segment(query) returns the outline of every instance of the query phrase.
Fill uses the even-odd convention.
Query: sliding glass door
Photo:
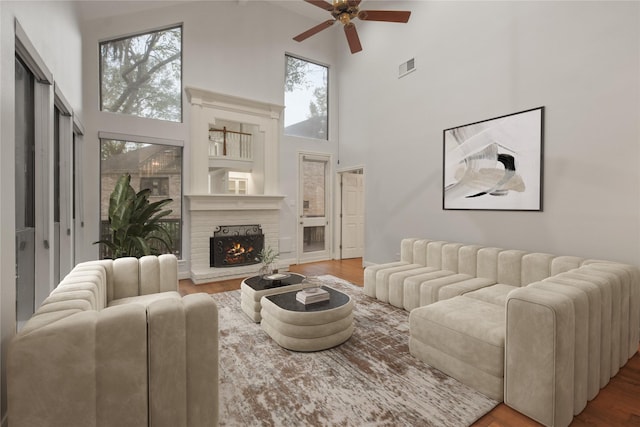
[[[18,329],[33,315],[35,304],[35,135],[34,76],[17,57],[15,63],[15,200],[16,248],[16,312]]]

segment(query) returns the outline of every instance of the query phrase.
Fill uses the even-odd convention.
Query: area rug
[[[260,325],[251,321],[240,308],[240,290],[211,295],[219,307],[220,353],[220,426],[467,426],[499,404],[411,356],[408,350],[408,313],[364,295],[362,289],[333,276],[320,276],[328,285],[351,296],[355,302],[354,314],[355,330],[351,338],[343,344],[328,350],[310,353],[293,352],[280,347],[261,329]]]

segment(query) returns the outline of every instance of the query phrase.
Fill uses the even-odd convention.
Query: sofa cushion
[[[489,286],[470,292],[464,294],[464,296],[504,307],[508,294],[515,289],[520,287],[501,284],[494,284],[496,285]]]
[[[181,298],[180,293],[173,291],[169,292],[164,292],[160,293],[137,296],[128,297],[114,300],[109,303],[109,307],[127,304],[138,304],[142,305],[146,307],[156,301],[168,299],[180,300]]]
[[[483,247],[479,245],[464,245],[458,249],[458,267],[456,271],[459,273],[466,274],[472,276],[477,277],[478,259],[477,261],[478,251]]]
[[[575,338],[574,305],[570,297],[529,286],[514,290],[509,295],[506,306],[506,336],[504,400],[507,405],[537,421],[547,426],[568,426],[574,416],[574,362]]]
[[[63,300],[55,302],[51,302],[43,305],[38,309],[38,314],[49,313],[68,310],[78,310],[83,311],[94,310],[90,302],[85,299],[71,299],[67,300]]]
[[[77,290],[70,290],[62,292],[52,293],[43,301],[42,306],[45,306],[52,303],[57,303],[65,301],[78,300],[82,300],[86,301],[89,305],[90,309],[95,310],[97,305],[95,297],[95,293],[90,290],[81,289]]]
[[[579,414],[586,407],[588,396],[589,372],[588,373],[589,325],[589,300],[587,295],[581,290],[571,286],[567,286],[553,281],[545,281],[533,283],[529,286],[564,295],[573,301],[575,329],[574,370],[574,391],[573,395],[574,399],[573,405],[574,415]]]
[[[95,286],[97,309],[102,309],[106,307],[107,301],[107,280],[104,267],[98,265],[76,270],[75,268],[68,274],[63,279],[54,290],[53,293],[72,285],[91,283]]]
[[[177,260],[175,256],[166,254],[158,256],[144,256],[139,259],[140,291],[140,295],[172,291],[176,291],[176,284],[178,283],[177,274]]]
[[[375,297],[379,300],[383,302],[389,302],[389,295],[388,284],[389,278],[392,274],[400,272],[412,271],[418,269],[424,268],[424,265],[418,264],[408,264],[399,266],[392,267],[381,270],[376,273],[376,280]]]
[[[505,308],[497,305],[463,296],[459,296],[412,310],[409,317],[411,341],[410,346],[411,353],[438,369],[494,399],[502,400],[503,390],[505,323]]]
[[[440,288],[438,294],[438,300],[442,300],[447,299],[483,288],[494,284],[493,280],[482,278],[471,278],[466,280],[462,280],[457,282]]]
[[[562,273],[542,281],[567,286],[571,286],[584,292],[588,299],[589,308],[588,343],[588,348],[586,352],[588,356],[588,390],[587,399],[590,400],[594,399],[600,390],[601,348],[602,332],[601,328],[602,320],[602,299],[600,290],[598,286],[588,281],[572,278],[566,273]]]
[[[442,246],[442,262],[441,269],[446,270],[453,271],[457,273],[459,268],[459,259],[460,248],[464,245],[460,243],[448,243]]]
[[[465,286],[468,286],[467,291],[478,289],[480,287],[488,286],[496,282],[485,278],[477,278],[464,274],[452,274],[421,282],[420,288],[420,297],[419,301],[421,306],[430,304],[449,297],[458,295],[464,292]],[[443,294],[441,299],[440,290],[447,286],[452,286],[451,291]],[[405,309],[410,309],[405,303]]]
[[[434,267],[423,267],[410,270],[394,273],[389,276],[388,283],[388,293],[389,303],[399,308],[403,308],[404,292],[404,288],[405,280],[410,277],[422,275],[426,273],[431,273],[435,271],[441,271]]]
[[[612,375],[611,373],[614,369],[612,359],[612,347],[620,344],[615,340],[615,336],[611,333],[612,327],[612,291],[611,287],[607,285],[605,280],[594,276],[589,275],[579,269],[575,269],[563,274],[563,278],[582,281],[595,285],[600,290],[601,306],[600,340],[600,388],[604,387],[608,382]]]
[[[113,264],[113,289],[112,300],[140,295],[139,274],[139,263],[138,258],[130,257],[114,259]]]
[[[525,255],[522,257],[521,278],[521,285],[524,286],[534,282],[540,281],[548,278],[551,274],[551,264],[555,256],[550,254],[542,253],[530,253]]]

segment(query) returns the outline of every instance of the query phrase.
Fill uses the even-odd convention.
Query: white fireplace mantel
[[[222,194],[193,194],[185,196],[187,201],[189,211],[218,211],[241,210],[279,210],[282,202],[285,196],[279,195],[244,195]]]

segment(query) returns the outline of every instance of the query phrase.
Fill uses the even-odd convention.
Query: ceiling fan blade
[[[348,5],[351,7],[358,7],[361,2],[361,0],[348,0]]]
[[[397,11],[375,10],[363,10],[358,13],[358,18],[362,20],[378,21],[393,22],[404,23],[408,22],[411,12],[409,11]]]
[[[313,27],[310,29],[294,37],[293,40],[300,42],[310,37],[323,30],[332,26],[335,22],[335,20],[331,19]]]
[[[328,11],[333,11],[334,7],[332,4],[323,0],[304,0],[307,2],[318,7]]]
[[[344,27],[345,34],[352,54],[356,53],[362,50],[362,48],[356,28],[353,23],[347,23]]]

